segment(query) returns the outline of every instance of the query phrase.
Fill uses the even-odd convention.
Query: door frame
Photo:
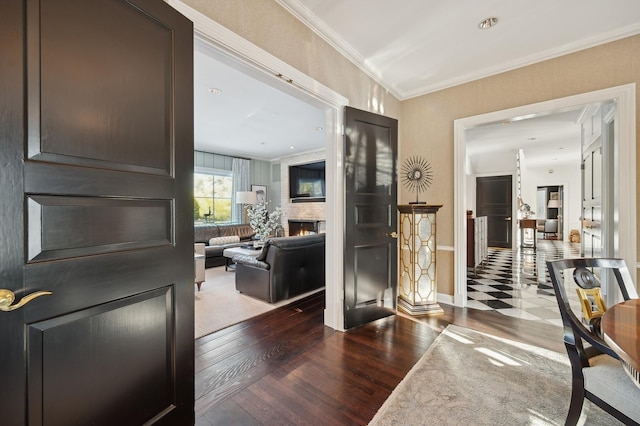
[[[488,123],[503,121],[517,117],[526,117],[598,102],[613,101],[617,103],[617,141],[616,148],[617,174],[613,177],[618,184],[616,198],[619,217],[617,229],[622,229],[626,231],[618,234],[618,247],[614,256],[624,258],[635,283],[637,266],[636,251],[636,125],[635,121],[636,113],[635,83],[623,85],[503,110],[454,120],[454,292],[453,299],[456,306],[465,307],[467,303],[466,274],[466,167],[466,130]]]
[[[179,0],[164,0],[194,23],[194,37],[204,41],[234,63],[238,69],[291,95],[305,100],[325,109],[325,144],[327,176],[326,219],[326,275],[324,324],[336,330],[344,331],[344,317],[343,296],[344,292],[343,261],[344,244],[342,238],[344,226],[344,184],[343,173],[337,173],[343,166],[342,156],[344,143],[341,130],[343,126],[343,107],[349,105],[348,99],[250,42]]]
[[[486,173],[479,173],[475,175],[473,194],[474,205],[476,206],[476,215],[479,216],[477,205],[477,178],[505,176],[511,176],[511,209],[510,213],[511,221],[510,231],[511,233],[510,238],[511,248],[516,248],[518,243],[518,228],[517,213],[517,206],[515,202],[513,202],[517,197],[517,176],[516,172],[488,172]]]

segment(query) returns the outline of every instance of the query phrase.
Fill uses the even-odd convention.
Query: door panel
[[[346,107],[345,115],[345,240],[345,328],[351,328],[395,313],[397,288],[397,240],[390,235],[397,230],[397,200],[396,177],[397,142],[397,120]]]
[[[171,406],[176,383],[171,370],[174,360],[171,331],[174,320],[171,308],[173,304],[171,287],[153,291],[31,324],[28,333],[29,357],[28,366],[31,418],[44,417],[47,424],[117,424],[123,417],[131,424],[142,424]],[[78,336],[91,336],[91,339],[78,339]],[[137,355],[123,358],[121,353]],[[117,410],[113,409],[113,401],[117,401]]]
[[[28,9],[28,58],[30,71],[28,81],[30,111],[35,112],[29,115],[29,156],[56,162],[153,172],[166,175],[171,175],[171,127],[170,110],[172,102],[172,29],[144,11],[124,1],[83,2],[72,0],[61,0],[54,2],[30,2]]]
[[[502,176],[480,177],[476,178],[476,200],[477,216],[487,216],[487,222],[488,246],[493,247],[512,248],[512,176],[508,175]]]
[[[56,1],[8,0],[0,4],[0,14],[12,23],[3,28],[3,58],[0,68],[0,89],[7,89],[0,102],[0,163],[4,165],[1,186],[0,286],[22,296],[41,289],[54,294],[41,297],[12,312],[0,312],[0,363],[9,371],[0,387],[0,404],[6,425],[129,424],[193,424],[193,272],[192,180],[193,172],[193,31],[191,23],[163,2],[144,0]]]

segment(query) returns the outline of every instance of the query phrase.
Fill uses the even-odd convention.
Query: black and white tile
[[[467,307],[484,310],[493,310],[507,316],[550,323],[558,326],[562,325],[557,304],[545,262],[549,260],[580,257],[580,244],[553,240],[538,240],[537,248],[520,248],[516,250],[495,248],[490,248],[487,260],[475,270],[468,268],[467,283]]]

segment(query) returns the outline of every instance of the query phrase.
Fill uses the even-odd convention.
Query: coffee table
[[[225,258],[225,271],[231,270],[235,270],[235,265],[232,261],[232,258],[236,255],[240,255],[257,256],[262,251],[259,249],[248,248],[238,247],[233,247],[231,248],[224,249],[223,254]]]

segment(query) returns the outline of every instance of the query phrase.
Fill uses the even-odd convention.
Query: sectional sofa
[[[205,243],[205,267],[207,268],[224,265],[226,261],[222,254],[225,248],[242,246],[251,243],[255,233],[249,224],[208,224],[204,225],[194,225],[194,243]]]

